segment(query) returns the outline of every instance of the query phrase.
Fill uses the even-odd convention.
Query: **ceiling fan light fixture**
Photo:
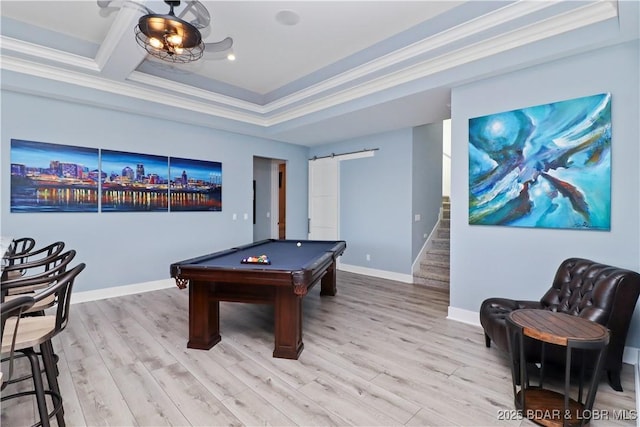
[[[181,36],[178,34],[171,34],[166,37],[167,42],[172,45],[175,46],[181,46],[182,44],[182,36]]]
[[[176,2],[166,2],[172,7],[168,15],[154,14],[148,14],[141,17],[135,29],[136,39],[139,45],[143,47],[149,54],[165,61],[183,63],[195,61],[202,57],[205,48],[200,31],[193,25],[175,16],[173,12],[173,7]]]
[[[157,49],[162,49],[164,46],[163,42],[160,40],[154,37],[150,37],[152,38],[149,38],[149,44],[153,47]]]

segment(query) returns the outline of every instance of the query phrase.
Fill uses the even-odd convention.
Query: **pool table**
[[[275,344],[273,357],[297,360],[304,347],[302,339],[302,299],[316,283],[321,282],[321,295],[336,295],[336,260],[344,251],[347,244],[343,241],[282,240],[269,239],[250,244],[174,263],[170,267],[170,274],[180,289],[189,288],[189,338],[187,347],[197,349],[209,349],[221,340],[219,326],[219,302],[223,301],[274,305],[274,326]],[[244,263],[248,258],[266,255],[269,263]]]

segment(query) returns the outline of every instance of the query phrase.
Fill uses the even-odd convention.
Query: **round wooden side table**
[[[522,411],[522,416],[542,425],[549,426],[568,426],[585,425],[589,423],[610,335],[607,328],[594,322],[573,315],[538,309],[520,309],[512,312],[507,316],[508,338],[512,364],[513,391],[516,409]],[[554,391],[544,387],[545,344],[552,344],[565,347],[566,359],[564,388],[563,392]],[[581,365],[577,397],[571,398],[571,369],[572,351],[578,349],[582,351],[592,351],[597,353],[597,357],[588,389],[588,393],[584,393],[584,377],[586,366]],[[538,386],[530,386],[529,381],[524,343],[526,337],[541,343],[541,358],[539,382]]]

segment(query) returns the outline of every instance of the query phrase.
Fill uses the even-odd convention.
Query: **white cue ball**
[[[297,242],[297,247],[300,247],[301,246],[301,242]]]

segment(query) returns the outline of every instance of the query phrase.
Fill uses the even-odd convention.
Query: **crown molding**
[[[80,72],[63,69],[18,58],[7,57],[2,59],[2,69],[32,76],[92,89],[142,100],[163,105],[184,109],[204,114],[265,127],[265,121],[256,115],[246,114],[226,108],[218,107],[207,103],[185,99],[175,95],[164,93],[160,93],[156,90],[141,87],[125,82],[117,82],[97,76],[87,74]],[[93,99],[91,103],[97,103]]]
[[[475,61],[485,58],[591,24],[603,21],[617,16],[617,8],[611,6],[611,2],[599,2],[545,20],[459,49],[422,62],[390,74],[374,79],[362,84],[308,103],[294,110],[286,111],[267,120],[269,126],[277,124],[323,110],[348,101],[352,101],[370,94],[379,92]]]
[[[0,35],[0,45],[4,51],[14,52],[20,55],[25,55],[36,58],[39,60],[45,60],[92,72],[99,72],[100,68],[94,59],[58,50],[2,35]],[[7,56],[3,51],[3,62],[6,60]]]
[[[337,88],[366,78],[392,65],[397,65],[444,46],[480,33],[485,30],[539,11],[559,2],[524,2],[514,3],[427,38],[401,49],[263,106],[139,72],[134,70],[124,82],[107,79],[87,72],[100,73],[99,63],[94,60],[2,36],[0,40],[3,50],[23,54],[80,69],[75,71],[3,54],[2,69],[85,87],[133,98],[263,127],[270,127],[355,100],[456,67],[576,29],[617,17],[617,1],[600,1],[588,4],[517,29],[422,61],[385,75],[336,92]],[[265,117],[277,110],[282,112]]]
[[[244,101],[233,101],[233,98],[207,92],[191,86],[138,72],[133,73],[128,79],[138,82],[164,89],[199,97],[214,102],[218,102],[255,112],[261,114],[266,114],[284,108],[313,96],[327,92],[356,80],[370,75],[393,65],[407,61],[413,58],[486,30],[551,6],[558,2],[548,1],[539,2],[517,2],[442,32],[426,38],[394,52],[308,87],[263,106]]]
[[[542,1],[540,2],[519,2],[511,4],[502,8],[421,40],[403,48],[345,72],[275,101],[267,105],[267,112],[275,111],[294,103],[344,85],[372,74],[394,65],[408,61],[416,57],[489,29],[548,7],[556,3],[551,1]]]
[[[286,110],[265,120],[268,126],[272,126],[381,91],[455,67],[588,25],[603,21],[617,16],[616,1],[603,1],[589,4],[528,26],[439,56],[351,88],[329,94],[314,101],[307,101],[312,97],[330,92],[336,88],[394,65],[496,26],[541,10],[559,2],[544,1],[540,2],[520,2],[512,4],[443,32],[422,40],[407,47],[287,96],[263,106],[195,88],[187,85],[137,72],[131,74],[130,80],[169,90],[264,115],[280,109]],[[303,103],[298,107],[290,107],[297,103]]]
[[[253,113],[262,115],[266,113],[267,109],[260,105],[229,96],[220,94],[189,85],[158,77],[138,71],[133,71],[127,79],[129,81],[146,85],[155,88],[166,90],[211,102],[218,104],[249,111]]]

